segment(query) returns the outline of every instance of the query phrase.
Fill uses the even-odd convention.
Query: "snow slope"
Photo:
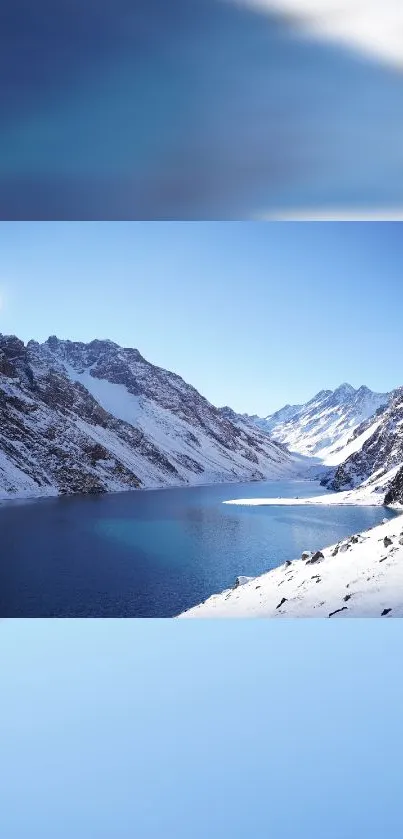
[[[403,617],[403,517],[399,515],[385,523],[363,533],[342,541],[308,557],[288,562],[278,568],[210,598],[202,604],[183,613],[179,618],[262,617],[272,618],[351,617]]]
[[[236,426],[179,376],[150,364],[134,349],[121,347],[110,341],[94,341],[88,344],[60,340],[52,335],[43,345],[31,340],[26,346],[14,336],[0,336],[0,498],[79,492],[103,492],[135,488],[301,476],[310,464],[303,457],[293,456],[257,428],[246,423]]]

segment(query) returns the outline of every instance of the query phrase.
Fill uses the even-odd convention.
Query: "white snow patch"
[[[103,409],[117,418],[135,426],[140,409],[140,402],[139,397],[135,396],[128,391],[125,385],[112,383],[107,380],[97,378],[91,375],[90,370],[88,370],[83,373],[77,373],[74,368],[65,361],[62,362],[71,380],[78,382],[86,388]]]
[[[339,457],[342,457],[342,463],[352,454],[360,450],[364,444],[375,432],[382,422],[381,418],[371,425],[360,435],[349,442],[342,439],[339,443],[343,448],[341,453],[338,449],[335,451],[331,449],[328,455],[325,450],[323,453],[326,465],[337,465],[341,462]]]

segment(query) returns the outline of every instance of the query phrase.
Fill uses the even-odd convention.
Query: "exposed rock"
[[[326,478],[326,484],[328,488],[336,491],[350,489],[358,486],[376,474],[376,483],[382,485],[382,477],[391,470],[403,463],[403,388],[397,388],[390,396],[386,406],[382,407],[356,430],[355,435],[359,436],[373,428],[373,433],[365,439],[361,448],[352,454],[334,470],[331,478]],[[385,505],[403,501],[403,466],[388,487],[384,500]]]
[[[351,548],[351,544],[348,542],[349,543],[344,543],[341,545],[339,549],[340,553],[342,553],[346,552]]]
[[[330,613],[329,614],[328,616],[329,618],[336,614],[341,612],[345,610],[347,610],[348,607],[342,607]]]
[[[403,504],[403,465],[402,468],[399,470],[389,486],[388,492],[386,493],[384,501],[385,505],[388,505],[398,503]]]
[[[111,491],[148,486],[164,486],[197,483],[204,474],[207,481],[258,480],[295,474],[296,458],[253,426],[236,426],[180,377],[147,362],[136,349],[124,348],[109,340],[95,340],[87,344],[61,340],[52,335],[43,345],[31,340],[25,345],[16,336],[0,336],[0,455],[0,494],[41,494],[51,490],[62,493]]]
[[[287,598],[283,597],[279,604],[276,607],[276,609],[279,609],[287,600]]]
[[[311,558],[307,560],[306,564],[314,564],[324,559],[324,554],[320,551],[316,551],[311,557]]]
[[[244,585],[254,579],[253,577],[249,576],[243,576],[241,575],[236,578],[233,588],[236,588],[240,586]]]

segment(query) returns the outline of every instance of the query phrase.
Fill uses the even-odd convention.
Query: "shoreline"
[[[178,489],[193,489],[205,487],[222,486],[226,485],[230,487],[236,484],[255,484],[289,482],[296,483],[315,483],[318,479],[310,477],[305,478],[297,477],[296,478],[284,476],[282,477],[264,478],[260,480],[250,479],[243,479],[238,478],[233,481],[217,481],[202,483],[197,483],[187,484],[187,483],[167,485],[143,487],[127,487],[126,489],[110,490],[97,493],[61,493],[56,490],[44,493],[28,495],[18,493],[5,495],[0,492],[0,505],[15,502],[32,502],[52,499],[75,498],[102,497],[112,495],[125,494],[129,492],[146,492],[161,491]],[[221,502],[224,503],[235,503],[233,502]]]
[[[386,507],[397,514],[391,519],[314,553],[307,551],[298,559],[288,560],[280,566],[254,578],[245,578],[245,582],[213,595],[204,602],[178,615],[177,618],[268,618],[287,617],[292,618],[357,617],[403,617],[403,504]]]
[[[384,501],[385,493],[377,495],[373,494],[360,497],[359,495],[355,496],[348,493],[339,492],[341,493],[331,493],[309,498],[285,498],[281,497],[275,498],[249,499],[235,499],[222,502],[227,505],[240,506],[359,506],[374,507],[385,506]]]

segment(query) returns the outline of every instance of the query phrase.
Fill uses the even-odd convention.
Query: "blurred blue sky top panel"
[[[323,388],[335,388],[346,380],[356,387],[364,384],[381,393],[402,385],[403,238],[401,222],[342,223],[208,222],[0,223],[0,332],[43,341],[52,334],[73,340],[89,341],[95,338],[109,338],[124,346],[137,347],[148,361],[178,373],[215,404],[265,416],[286,404],[303,403]]]
[[[26,0],[4,0],[0,30],[0,218],[249,218],[262,214],[321,207],[403,207],[403,72],[362,53],[321,39],[300,38],[284,19],[224,0],[127,0],[90,2],[38,0],[34,5]]]
[[[133,835],[146,839],[223,839],[268,839],[343,839],[399,837],[402,832],[399,759],[402,736],[401,623],[376,621],[192,622],[98,620],[0,621],[0,669],[2,676],[2,708],[0,719],[2,767],[0,835],[12,839],[37,836],[43,839],[132,839]]]

